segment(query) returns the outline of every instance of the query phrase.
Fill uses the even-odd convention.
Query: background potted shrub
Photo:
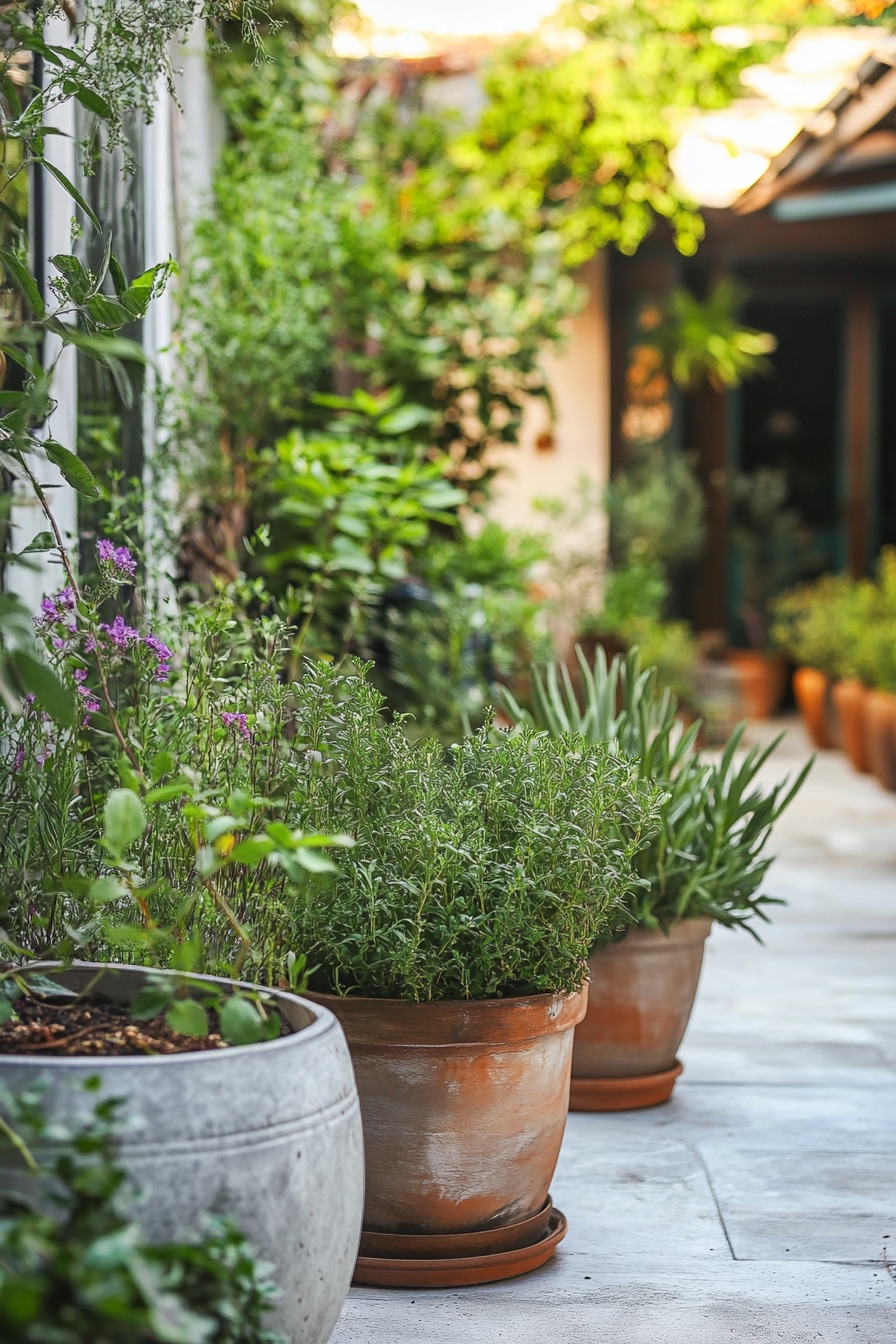
[[[865,749],[868,766],[881,785],[890,790],[896,789],[896,548],[885,548],[878,560],[874,585],[865,586],[870,590],[859,619],[854,622],[853,657],[858,674],[867,689],[862,704]]]
[[[848,607],[857,582],[849,575],[825,575],[812,582],[799,585],[779,595],[772,604],[772,641],[796,666],[793,677],[794,695],[804,723],[814,745],[823,749],[838,745],[840,735],[832,698],[833,682],[842,677],[849,657],[846,648]]]
[[[408,741],[400,722],[382,722],[380,695],[357,673],[342,680],[324,667],[307,669],[296,716],[297,735],[317,764],[305,806],[307,824],[315,829],[338,822],[356,838],[333,875],[314,878],[297,913],[297,939],[316,968],[310,982],[343,1024],[352,1050],[364,1119],[367,1190],[359,1276],[367,1281],[417,1283],[465,1282],[519,1273],[550,1254],[562,1229],[556,1218],[546,1228],[548,1188],[562,1140],[574,1025],[584,1013],[584,960],[594,939],[619,927],[632,879],[631,862],[654,820],[657,790],[601,746],[529,733],[492,740],[487,728],[447,750],[435,740]],[[468,1257],[471,1233],[475,1250],[489,1252],[481,1263]]]
[[[641,670],[637,650],[608,664],[600,651],[592,667],[578,652],[585,701],[581,705],[568,672],[562,665],[534,675],[533,711],[524,711],[505,693],[504,708],[515,722],[546,730],[558,737],[577,731],[586,741],[608,743],[633,762],[639,776],[664,790],[659,829],[634,858],[641,884],[632,900],[631,926],[620,938],[608,929],[591,947],[588,1015],[576,1032],[571,1105],[578,1109],[619,1109],[656,1104],[669,1098],[681,1067],[675,1058],[696,996],[705,940],[714,921],[752,931],[751,921],[766,918],[765,909],[772,899],[759,893],[772,858],[764,852],[773,825],[801,785],[809,766],[788,786],[787,781],[765,792],[755,780],[780,738],[763,749],[754,747],[738,760],[743,724],[736,730],[718,760],[695,749],[698,723],[685,731],[676,719],[677,703],[668,690],[658,693],[654,669]]]

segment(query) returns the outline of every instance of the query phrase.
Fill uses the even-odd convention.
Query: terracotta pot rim
[[[637,927],[629,929],[624,936],[617,941],[601,945],[590,955],[597,956],[609,951],[621,951],[628,943],[629,947],[637,945],[641,951],[665,951],[670,945],[687,946],[704,941],[709,935],[715,921],[710,917],[693,917],[677,920],[668,930]]]
[[[415,1003],[399,999],[341,996],[306,991],[305,997],[329,1009],[345,1025],[351,1023],[351,1047],[387,1042],[447,1049],[500,1042],[512,1044],[568,1031],[583,1019],[587,1008],[588,987],[586,980],[576,993],[546,994],[482,1000],[440,1000]]]

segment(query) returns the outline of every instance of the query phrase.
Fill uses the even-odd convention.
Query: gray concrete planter
[[[326,1008],[289,994],[272,991],[283,1019],[296,1031],[275,1041],[223,1050],[163,1056],[99,1058],[0,1056],[0,1082],[14,1092],[45,1078],[51,1111],[69,1117],[88,1113],[95,1100],[76,1090],[87,1077],[100,1076],[104,1095],[126,1097],[125,1118],[133,1117],[140,1126],[123,1136],[122,1161],[146,1195],[139,1214],[147,1235],[160,1240],[185,1234],[206,1211],[232,1217],[262,1257],[273,1264],[282,1296],[270,1323],[294,1344],[324,1344],[333,1330],[348,1289],[357,1252],[363,1207],[363,1147],[359,1105],[350,1058],[340,1024]],[[142,968],[93,966],[82,963],[54,974],[71,989],[82,990],[100,972],[97,988],[114,1001],[129,1002],[147,978]]]

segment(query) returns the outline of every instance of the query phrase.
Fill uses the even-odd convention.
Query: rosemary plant
[[[641,669],[637,648],[608,662],[600,647],[592,666],[577,648],[582,687],[581,698],[565,665],[533,670],[533,711],[523,710],[506,689],[501,691],[502,708],[524,732],[539,728],[558,738],[577,732],[590,743],[604,743],[633,761],[638,777],[663,789],[659,828],[635,857],[635,867],[644,884],[635,891],[630,907],[637,926],[668,929],[679,920],[707,916],[726,926],[745,928],[756,936],[753,920],[768,920],[766,906],[782,903],[760,891],[773,859],[765,850],[775,823],[798,791],[811,767],[811,760],[791,783],[789,778],[767,790],[758,781],[759,773],[781,740],[780,736],[765,747],[754,746],[740,755],[744,724],[739,725],[719,757],[702,754],[695,746],[700,724],[685,729],[677,718],[677,701],[669,690],[658,691],[655,668]]]
[[[633,884],[632,861],[655,823],[659,791],[650,781],[638,781],[631,765],[574,736],[556,738],[532,732],[492,737],[487,728],[446,750],[437,740],[408,741],[400,723],[381,720],[382,699],[359,672],[346,678],[340,694],[327,668],[309,668],[299,693],[310,711],[303,726],[307,750],[320,761],[303,824],[312,829],[336,822],[356,839],[354,847],[344,852],[332,877],[311,878],[300,912],[296,939],[317,969],[311,984],[322,990],[419,1001],[493,997],[576,990],[582,983],[587,955],[594,939],[612,934],[624,920]],[[342,701],[333,717],[319,713],[335,690]]]

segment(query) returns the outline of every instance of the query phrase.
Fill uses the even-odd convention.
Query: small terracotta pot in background
[[[880,784],[888,790],[896,790],[896,694],[869,689],[865,694],[864,708],[865,746],[869,767]]]
[[[861,774],[870,770],[866,748],[865,727],[865,702],[868,691],[858,679],[851,678],[835,682],[832,687],[832,696],[839,725],[842,748],[852,767]]]
[[[829,726],[828,703],[829,680],[826,674],[815,668],[802,666],[795,669],[792,678],[794,697],[804,725],[814,746],[819,749],[829,749],[834,745],[831,738]]]
[[[779,655],[768,654],[756,649],[730,649],[725,651],[725,660],[736,674],[744,712],[747,718],[764,719],[773,716],[779,708],[786,688],[787,666],[785,659]]]
[[[589,960],[590,976],[588,1011],[575,1033],[571,1110],[618,1110],[639,1108],[662,1103],[670,1097],[681,1068],[676,1055],[687,1026],[696,995],[706,940],[713,922],[708,919],[688,919],[674,925],[668,935],[661,930],[633,929],[620,941],[599,949]]]
[[[446,1282],[464,1283],[462,1236],[490,1230],[489,1250],[496,1263],[519,1245],[520,1225],[530,1219],[538,1237],[538,1216],[544,1211],[563,1136],[567,1115],[574,1026],[585,1016],[588,986],[578,993],[488,1000],[421,1003],[324,995],[307,996],[328,1007],[340,1021],[349,1043],[361,1102],[366,1168],[365,1233],[390,1234],[395,1239],[428,1238],[438,1242],[442,1259],[449,1253],[443,1242],[458,1237],[457,1274]],[[421,1271],[415,1275],[412,1259],[402,1277],[366,1278],[362,1281],[427,1286],[428,1268],[442,1260],[420,1260]],[[510,1275],[490,1273],[487,1265],[476,1282]],[[365,1254],[376,1254],[379,1248],[372,1239]],[[394,1273],[395,1250],[386,1268]],[[535,1266],[524,1262],[515,1274]]]

